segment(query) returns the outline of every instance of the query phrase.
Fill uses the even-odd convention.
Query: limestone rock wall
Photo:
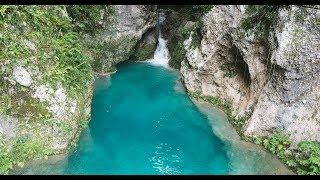
[[[189,38],[184,41],[184,47],[186,51],[185,59],[181,64],[181,72],[187,89],[191,91],[197,91],[203,94],[218,97],[230,103],[233,110],[233,115],[240,117],[249,111],[253,112],[252,116],[248,119],[244,128],[245,134],[262,136],[269,135],[277,128],[283,129],[295,145],[302,140],[320,140],[320,118],[319,113],[320,81],[319,77],[320,73],[319,24],[317,20],[320,12],[308,8],[304,14],[303,21],[298,22],[295,17],[299,12],[297,6],[291,6],[279,12],[279,21],[277,26],[268,38],[260,39],[253,37],[241,36],[241,30],[240,26],[241,20],[245,15],[245,6],[215,6],[200,20],[204,23],[201,29],[201,47],[192,47],[192,31]]]
[[[148,30],[155,28],[156,24],[156,13],[155,6],[147,5],[111,5],[115,12],[111,20],[106,20],[102,19],[102,23],[103,29],[100,31],[93,37],[88,36],[87,39],[90,41],[97,41],[103,46],[103,50],[101,58],[96,60],[94,68],[95,71],[102,74],[107,72],[110,67],[122,61],[128,60],[133,53],[134,55],[135,48],[137,43]]]

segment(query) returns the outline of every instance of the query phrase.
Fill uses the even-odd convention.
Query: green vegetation
[[[135,46],[130,53],[130,55],[129,60],[136,61],[142,61],[153,58],[154,53],[156,49],[157,43],[158,33],[157,35],[157,30],[156,28],[152,28],[148,30],[144,33],[140,40],[139,39]]]
[[[191,45],[190,45],[192,49],[199,48],[200,48],[201,44],[200,24],[201,23],[197,23],[187,28],[179,28],[176,35],[172,37],[172,38],[168,43],[168,47],[171,59],[170,58],[169,65],[174,68],[179,69],[180,69],[181,63],[184,60],[186,51],[184,48],[183,42],[191,36],[192,42],[191,40]]]
[[[102,27],[99,23],[99,22],[103,17],[104,13],[109,14],[113,14],[114,10],[109,6],[103,5],[98,5],[94,6],[90,5],[70,5],[65,7],[68,13],[76,27],[79,32],[83,32],[92,34],[98,30],[96,29],[101,29]]]
[[[283,131],[277,128],[274,133],[271,137],[264,137],[260,138],[258,137],[246,136],[244,140],[249,141],[259,145],[263,145],[266,149],[274,154],[287,165],[295,172],[300,175],[320,175],[320,143],[315,141],[302,141],[298,144],[298,148],[290,150],[289,149],[291,143],[288,137],[284,135]]]
[[[115,65],[113,65],[107,69],[107,72],[111,72],[110,73],[118,71],[117,70],[117,69]]]
[[[167,5],[161,6],[160,4],[159,8],[162,9],[169,9],[174,10],[178,12],[180,16],[189,21],[197,21],[205,14],[212,9],[213,5]]]
[[[264,37],[268,36],[269,32],[273,30],[275,27],[277,23],[279,9],[286,7],[287,6],[271,5],[273,6],[267,5],[250,5],[246,8],[245,13],[246,17],[242,19],[240,28],[245,30],[245,32],[249,37],[252,33],[255,37]]]
[[[299,173],[297,174],[319,175],[320,175],[320,142],[312,141],[306,142],[308,141],[303,141],[298,144],[298,150],[296,158],[299,164],[297,172]]]
[[[47,118],[51,116],[47,109],[48,105],[46,102],[41,102],[39,99],[31,97],[29,88],[27,88],[18,84],[14,85],[9,84],[11,83],[5,83],[1,78],[0,81],[0,87],[2,87],[0,90],[0,113],[3,115],[9,115],[16,118],[32,117],[34,119],[43,118]],[[11,89],[15,90],[14,91],[15,95],[11,95],[13,96],[7,94],[10,90]]]
[[[85,109],[83,108],[79,108],[79,112],[78,117],[74,117],[72,118],[76,118],[80,120],[80,122],[78,125],[77,131],[73,135],[73,137],[71,137],[70,141],[66,149],[62,150],[61,154],[69,151],[73,148],[77,146],[77,143],[80,137],[82,130],[88,127],[88,125],[90,118],[91,115],[85,113]],[[80,106],[78,107],[85,107],[87,102],[87,100],[85,99],[81,99],[79,103],[80,103]],[[71,131],[67,132],[63,132],[66,133],[70,133]],[[61,125],[60,128],[61,130]],[[70,136],[72,135],[71,133]],[[68,126],[67,127],[68,129]]]
[[[1,95],[0,98],[0,113],[6,115],[10,114],[8,113],[12,107],[11,98],[9,96]]]
[[[285,153],[285,152],[289,147],[291,143],[288,138],[288,137],[285,136],[281,130],[277,129],[273,135],[268,139],[264,139],[263,142],[264,147],[268,150],[272,152],[272,153],[277,155],[281,160],[283,160],[287,158],[287,156]]]
[[[44,77],[44,83],[56,88],[60,83],[66,88],[69,95],[74,95],[82,91],[91,77],[87,75],[92,71],[90,63],[93,60],[84,53],[84,43],[82,39],[75,30],[75,26],[71,22],[69,18],[59,15],[63,10],[62,6],[5,6],[0,6],[1,17],[0,15],[0,30],[3,34],[0,38],[0,47],[1,51],[0,56],[0,63],[7,64],[4,74],[9,74],[12,70],[13,66],[18,65],[33,67],[37,65],[41,71],[45,72]],[[26,42],[29,42],[35,46],[36,50],[31,49]]]
[[[181,63],[184,60],[186,51],[185,51],[183,43],[185,40],[189,38],[191,32],[193,32],[192,37],[191,47],[193,48],[200,47],[201,43],[201,39],[202,39],[200,30],[202,25],[201,18],[207,12],[212,9],[213,5],[192,5],[194,6],[187,5],[182,6],[162,6],[159,8],[170,9],[175,10],[178,14],[179,19],[176,21],[179,23],[172,25],[172,32],[168,40],[167,44],[169,51],[171,57],[169,63],[170,66],[176,69],[180,69]],[[193,21],[198,23],[190,28],[186,29],[183,28],[187,21]]]
[[[191,34],[191,40],[192,40],[190,45],[192,49],[199,48],[200,48],[201,44],[201,38],[200,27],[200,23],[195,23],[195,24],[189,27],[182,28],[181,33],[184,40],[188,39],[190,36]]]
[[[156,44],[148,43],[150,44],[144,43],[146,44],[143,44],[135,50],[134,54],[130,57],[130,59],[136,61],[136,60],[141,61],[149,59],[153,57],[154,52],[156,48]]]
[[[317,16],[316,19],[316,25],[320,25],[320,16]]]
[[[85,103],[87,103],[85,99],[81,99],[77,102],[80,103],[77,110],[81,111],[75,116],[71,117],[73,119],[64,120],[62,121],[57,119],[51,118],[36,118],[26,119],[20,118],[18,121],[18,125],[19,129],[25,131],[30,132],[30,134],[23,135],[13,139],[9,139],[5,140],[4,138],[0,137],[0,174],[6,174],[15,166],[24,166],[25,163],[30,160],[47,158],[47,156],[68,151],[75,146],[80,134],[81,130],[87,127],[89,121],[87,116],[85,116],[85,109],[83,109]],[[43,129],[44,126],[48,126],[52,128],[56,128],[56,132],[60,134],[60,137],[70,138],[71,142],[69,143],[67,148],[60,151],[53,151],[49,146],[53,141],[52,137],[43,138],[46,128]],[[73,118],[79,120],[78,126],[79,128],[75,129],[72,122],[74,122]]]
[[[203,95],[199,92],[192,92],[188,91],[188,95],[191,97],[196,99],[197,100],[201,100],[205,101],[222,110],[227,116],[229,121],[235,128],[238,133],[238,134],[243,135],[243,127],[245,123],[252,113],[252,110],[242,117],[236,119],[236,117],[232,115],[232,108],[230,104],[224,100],[221,99],[217,97],[207,96]],[[249,114],[250,114],[250,115],[246,115]]]
[[[15,98],[11,97],[11,103],[17,105],[14,107],[10,108],[10,112],[7,114],[9,114],[14,117],[21,118],[26,117],[26,116],[34,118],[34,119],[39,118],[47,118],[51,116],[46,107],[48,107],[48,103],[42,102],[41,103],[39,99],[30,97],[30,95],[26,93],[18,93],[18,95],[14,97],[17,97]]]
[[[295,12],[293,16],[294,16],[294,18],[295,22],[304,23],[305,21],[305,19],[308,13],[307,9],[300,6],[297,7],[299,7],[296,12]]]
[[[183,42],[184,40],[180,33],[179,32],[169,40],[167,44],[169,51],[170,55],[170,59],[169,63],[170,67],[172,67],[176,69],[180,69],[181,65],[181,62],[184,60],[186,51],[184,48]]]
[[[17,165],[21,167],[29,160],[34,159],[39,159],[46,158],[53,153],[52,149],[48,148],[48,147],[43,139],[39,137],[22,136],[17,138],[13,145],[11,150],[10,151],[4,146],[5,142],[0,142],[0,174],[8,174],[10,169],[12,169],[14,165]]]
[[[232,78],[237,75],[237,72],[234,66],[228,64],[224,64],[219,67],[224,73],[224,77],[227,77]]]
[[[245,136],[243,133],[243,127],[245,123],[251,116],[253,112],[252,106],[243,116],[236,119],[232,114],[232,110],[230,105],[226,102],[216,97],[206,96],[202,95],[198,92],[188,92],[189,96],[198,100],[202,100],[208,102],[225,112],[230,122],[235,128],[239,135],[245,140],[256,144],[261,145],[267,150],[274,154],[287,165],[296,173],[301,175],[305,174],[312,175],[320,175],[320,142],[312,141],[302,141],[298,144],[298,148],[291,150],[289,149],[291,142],[288,137],[284,134],[282,130],[276,129],[271,137],[267,137]]]
[[[240,28],[244,29],[248,36],[249,35],[253,34],[257,37],[263,37],[261,36],[267,37],[272,30],[278,25],[279,25],[282,30],[284,21],[280,24],[278,24],[278,16],[279,10],[290,7],[287,5],[249,5],[246,9],[245,13],[246,17],[241,20],[241,26]],[[306,15],[308,14],[307,8],[303,6],[299,5],[297,11],[293,14],[295,22],[297,22],[301,23],[305,22]],[[316,17],[315,22],[317,22],[317,18]],[[289,19],[290,17],[286,18]],[[313,7],[308,7],[311,8]]]
[[[99,10],[99,6],[93,6],[87,9],[82,6],[71,7],[69,16],[78,15],[72,19],[62,15],[64,10],[63,6],[13,6],[1,5],[0,10],[0,76],[5,77],[11,77],[14,67],[21,66],[27,69],[31,74],[35,85],[44,84],[54,88],[63,87],[66,91],[68,96],[77,99],[77,108],[82,107],[86,93],[88,84],[92,79],[92,71],[91,64],[94,60],[94,56],[89,52],[88,47],[90,43],[85,42],[82,35],[85,33],[90,33],[93,23],[97,23],[96,14]],[[51,118],[51,114],[47,110],[48,104],[32,97],[30,88],[19,85],[6,82],[2,77],[0,80],[0,111],[1,115],[9,115],[18,119],[18,126],[32,133],[17,138],[11,139],[0,138],[0,174],[7,174],[10,169],[17,165],[22,166],[27,160],[44,158],[54,152],[48,146],[53,139],[44,139],[40,135],[42,130],[37,130],[33,128],[45,125],[56,126],[61,134],[69,138],[73,129],[71,122],[59,121]],[[81,109],[77,109],[77,116],[74,121],[79,119],[79,126],[85,127],[87,120]],[[85,18],[94,7],[97,7],[96,11],[89,15],[90,17]]]

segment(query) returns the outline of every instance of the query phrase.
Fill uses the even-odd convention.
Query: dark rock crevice
[[[250,76],[248,64],[244,61],[242,54],[238,48],[237,48],[234,44],[230,50],[230,51],[234,58],[234,63],[232,63],[233,66],[236,71],[244,81],[247,87],[250,87],[251,83],[251,78]]]

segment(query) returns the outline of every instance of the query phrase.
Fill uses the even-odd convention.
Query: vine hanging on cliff
[[[252,34],[257,37],[266,36],[264,37],[268,36],[269,32],[272,31],[277,23],[279,9],[287,7],[287,6],[280,5],[282,6],[276,5],[269,6],[267,5],[250,5],[246,8],[245,12],[245,16],[246,17],[241,20],[241,28],[244,29],[248,36]]]

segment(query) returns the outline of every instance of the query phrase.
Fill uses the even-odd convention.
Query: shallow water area
[[[196,106],[190,99],[185,92],[182,85],[178,80],[180,75],[175,71],[159,66],[154,66],[150,63],[123,63],[118,66],[118,71],[110,77],[96,79],[95,88],[92,104],[92,118],[87,129],[82,132],[78,145],[65,157],[43,161],[32,162],[25,167],[13,170],[12,174],[289,174],[290,172],[278,159],[264,151],[259,147],[252,147],[250,143],[242,142],[236,135],[223,113],[201,103]]]

